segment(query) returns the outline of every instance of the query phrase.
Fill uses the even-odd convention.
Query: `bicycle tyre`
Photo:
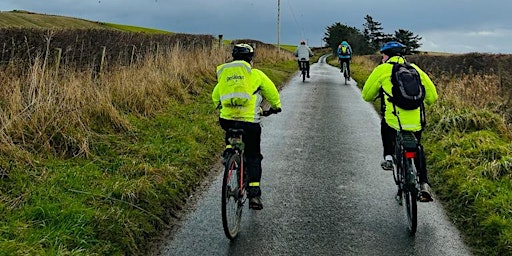
[[[302,75],[302,81],[305,82],[306,76],[306,72],[305,63],[302,63],[302,69],[301,67]]]
[[[413,170],[405,174],[404,177],[405,187],[403,193],[403,199],[405,202],[405,208],[409,231],[411,235],[415,234],[417,230],[417,199],[418,193],[416,187],[415,176],[413,182],[408,181],[409,177],[408,176],[412,175],[416,176],[416,172],[415,168],[414,161],[410,159],[406,159],[407,163],[405,167],[408,169],[412,168]]]
[[[243,206],[243,201],[244,191],[240,191],[241,165],[240,156],[237,154],[233,154],[228,157],[226,162],[222,185],[221,204],[222,202],[222,222],[225,235],[231,240],[235,238],[240,230],[240,226]]]
[[[347,85],[348,85],[348,72],[347,65],[344,61],[343,66],[343,68],[344,82],[345,80],[344,84]]]

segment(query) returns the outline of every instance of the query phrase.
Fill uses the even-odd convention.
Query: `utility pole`
[[[280,0],[278,0],[278,10],[277,14],[278,12],[277,19],[277,43],[278,53],[280,53]]]

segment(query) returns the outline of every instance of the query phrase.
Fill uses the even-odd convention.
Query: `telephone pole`
[[[277,22],[277,43],[278,53],[280,53],[280,0],[278,0]]]

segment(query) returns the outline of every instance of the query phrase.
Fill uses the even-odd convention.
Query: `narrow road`
[[[349,85],[343,85],[340,70],[324,63],[326,58],[322,58],[311,66],[311,78],[304,83],[297,74],[281,92],[283,112],[263,119],[262,151],[264,155],[262,184],[264,209],[260,211],[245,210],[240,234],[235,241],[228,240],[223,233],[220,212],[220,201],[221,175],[215,180],[197,203],[195,210],[188,215],[174,236],[167,241],[160,255],[380,255],[472,255],[464,244],[457,229],[450,223],[442,207],[438,202],[418,204],[418,231],[414,237],[409,236],[403,209],[394,199],[396,190],[391,172],[383,171],[380,167],[382,149],[380,137],[379,118],[372,106],[362,100],[354,81]]]

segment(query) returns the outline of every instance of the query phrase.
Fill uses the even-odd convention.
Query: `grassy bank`
[[[490,75],[458,74],[451,76],[425,69],[432,76],[440,97],[438,102],[427,109],[427,126],[422,138],[426,150],[430,179],[437,197],[446,208],[452,221],[461,231],[476,255],[512,255],[512,145],[511,141],[512,135],[511,125],[508,121],[507,104],[507,95],[512,88],[504,88],[498,77]],[[355,57],[352,67],[353,76],[361,88],[376,62],[365,57]],[[378,111],[379,102],[374,103]]]
[[[217,114],[212,105],[210,95],[215,83],[215,66],[231,58],[227,48],[205,48],[190,52],[178,48],[152,57],[132,68],[119,68],[94,79],[90,72],[68,72],[56,74],[42,63],[36,63],[31,71],[24,77],[11,76],[8,70],[2,70],[2,81],[4,85],[0,91],[0,165],[3,173],[0,182],[0,255],[144,255],[151,240],[158,236],[171,225],[174,217],[216,161],[222,148],[222,133],[217,123]],[[289,54],[276,56],[274,50],[258,46],[255,65],[267,71],[278,85],[283,83],[295,68],[295,62]]]

